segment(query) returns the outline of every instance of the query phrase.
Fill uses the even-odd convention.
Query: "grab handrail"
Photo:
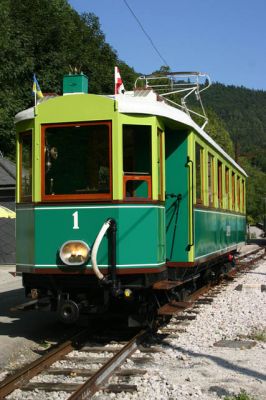
[[[190,251],[191,247],[194,246],[194,212],[193,208],[194,194],[194,170],[193,166],[194,166],[193,162],[188,155],[187,160],[186,167],[190,168],[189,169],[189,192],[191,186],[191,196],[187,197],[189,198],[189,210],[192,224],[191,225],[189,220],[189,243],[186,250]],[[191,163],[191,168],[190,166]]]

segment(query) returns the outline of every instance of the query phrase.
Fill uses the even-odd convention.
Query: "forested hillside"
[[[234,143],[234,147],[235,157],[244,156],[249,159],[251,163],[266,172],[266,92],[251,90],[243,87],[227,86],[220,84],[214,83],[208,91],[204,92],[204,102],[207,106],[212,108],[223,121],[226,127],[229,132]]]
[[[113,81],[114,65],[118,65],[126,84],[132,87],[135,77],[134,70],[118,59],[117,54],[105,40],[105,36],[101,30],[98,18],[89,12],[80,16],[65,0],[0,0],[0,48],[1,52],[0,75],[1,88],[0,93],[0,149],[6,156],[14,157],[14,137],[13,118],[17,112],[31,105],[33,101],[32,92],[32,78],[35,71],[42,90],[47,93],[54,92],[60,94],[63,75],[69,72],[71,67],[76,67],[84,72],[90,79],[89,88],[92,93],[113,93]]]
[[[119,66],[126,88],[131,90],[137,73],[119,58],[118,54],[106,41],[97,16],[87,13],[80,15],[68,4],[67,0],[0,0],[0,49],[1,53],[0,74],[0,150],[5,156],[14,159],[15,147],[13,119],[17,112],[33,105],[32,88],[32,77],[35,72],[43,93],[61,93],[62,76],[75,67],[89,76],[89,91],[95,93],[113,93],[113,73],[115,64]],[[248,183],[248,215],[255,220],[263,220],[263,204],[266,192],[266,92],[249,90],[242,87],[226,86],[216,83],[204,95],[203,100],[207,107],[210,122],[205,129],[245,168],[250,176]]]
[[[214,83],[210,89],[204,92],[203,100],[207,108],[211,108],[222,121],[225,128],[230,135],[233,148],[233,156],[236,160],[247,172],[249,176],[247,183],[247,204],[249,220],[252,221],[262,222],[264,217],[266,202],[266,91],[251,90],[243,87],[227,86],[218,83]],[[217,141],[223,145],[220,138],[216,137]],[[226,150],[231,153],[230,149]],[[206,129],[208,132],[208,125]]]

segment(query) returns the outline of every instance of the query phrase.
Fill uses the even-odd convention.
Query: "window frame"
[[[123,201],[130,202],[148,202],[152,201],[152,193],[153,171],[153,161],[152,157],[153,153],[153,129],[152,125],[148,124],[144,124],[124,123],[122,126],[122,160],[123,182]],[[124,168],[124,126],[144,127],[148,127],[150,130],[149,134],[150,136],[150,173],[134,171],[125,171]],[[127,196],[126,187],[128,181],[142,181],[147,183],[147,193],[148,191],[147,197]]]
[[[232,210],[235,211],[236,209],[236,173],[233,171],[232,170],[231,179],[232,185],[231,183],[232,191],[231,189],[232,195]]]
[[[33,195],[33,139],[32,130],[26,130],[28,131],[20,132],[19,135],[19,139],[18,137],[19,143],[19,202],[22,203],[32,203]],[[22,142],[22,138],[26,136],[29,136],[31,139],[31,194],[27,196],[24,196],[22,192],[22,146],[23,146]]]
[[[226,205],[226,209],[230,210],[229,209],[229,197],[230,189],[229,182],[230,170],[228,166],[226,164],[225,166],[225,195]]]
[[[215,169],[215,160],[214,155],[210,152],[208,150],[207,155],[207,168],[208,186],[208,203],[209,207],[214,207],[215,203],[214,194],[214,185],[215,175],[214,177]],[[209,159],[211,164],[209,167]],[[209,175],[209,170],[211,173],[211,175]],[[210,201],[210,196],[211,198],[212,201]],[[210,181],[211,179],[211,183]]]
[[[223,164],[221,160],[217,159],[217,192],[218,208],[222,209],[223,207]]]
[[[245,181],[242,177],[241,181],[242,191],[242,213],[245,213]]]
[[[196,199],[196,204],[200,204],[200,205],[204,204],[204,147],[196,141],[195,142],[195,171]],[[198,172],[197,163],[197,148],[199,148],[199,170]],[[198,176],[200,179],[200,197],[198,197]]]
[[[77,201],[98,201],[96,200],[103,201],[111,200],[113,195],[112,170],[112,122],[107,120],[101,121],[94,121],[80,122],[60,123],[42,124],[41,127],[41,195],[42,201],[47,201],[56,202],[72,200]],[[108,128],[109,142],[109,186],[110,190],[109,193],[81,194],[45,194],[45,150],[44,152],[45,144],[45,132],[47,128],[65,127],[78,126],[106,125]]]
[[[241,184],[240,182],[241,180],[239,175],[237,175],[236,187],[237,189],[237,208],[238,212],[241,212]]]

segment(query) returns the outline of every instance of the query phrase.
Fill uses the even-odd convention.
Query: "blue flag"
[[[38,82],[38,81],[36,77],[34,73],[33,78],[33,84],[32,91],[33,95],[34,95],[39,98],[43,98],[43,95]]]

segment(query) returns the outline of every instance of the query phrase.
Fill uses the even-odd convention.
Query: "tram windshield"
[[[110,194],[110,123],[101,123],[69,125],[62,126],[56,125],[46,127],[44,132],[45,154],[45,196],[71,195],[71,198],[78,198],[84,196],[99,197],[100,198]]]

